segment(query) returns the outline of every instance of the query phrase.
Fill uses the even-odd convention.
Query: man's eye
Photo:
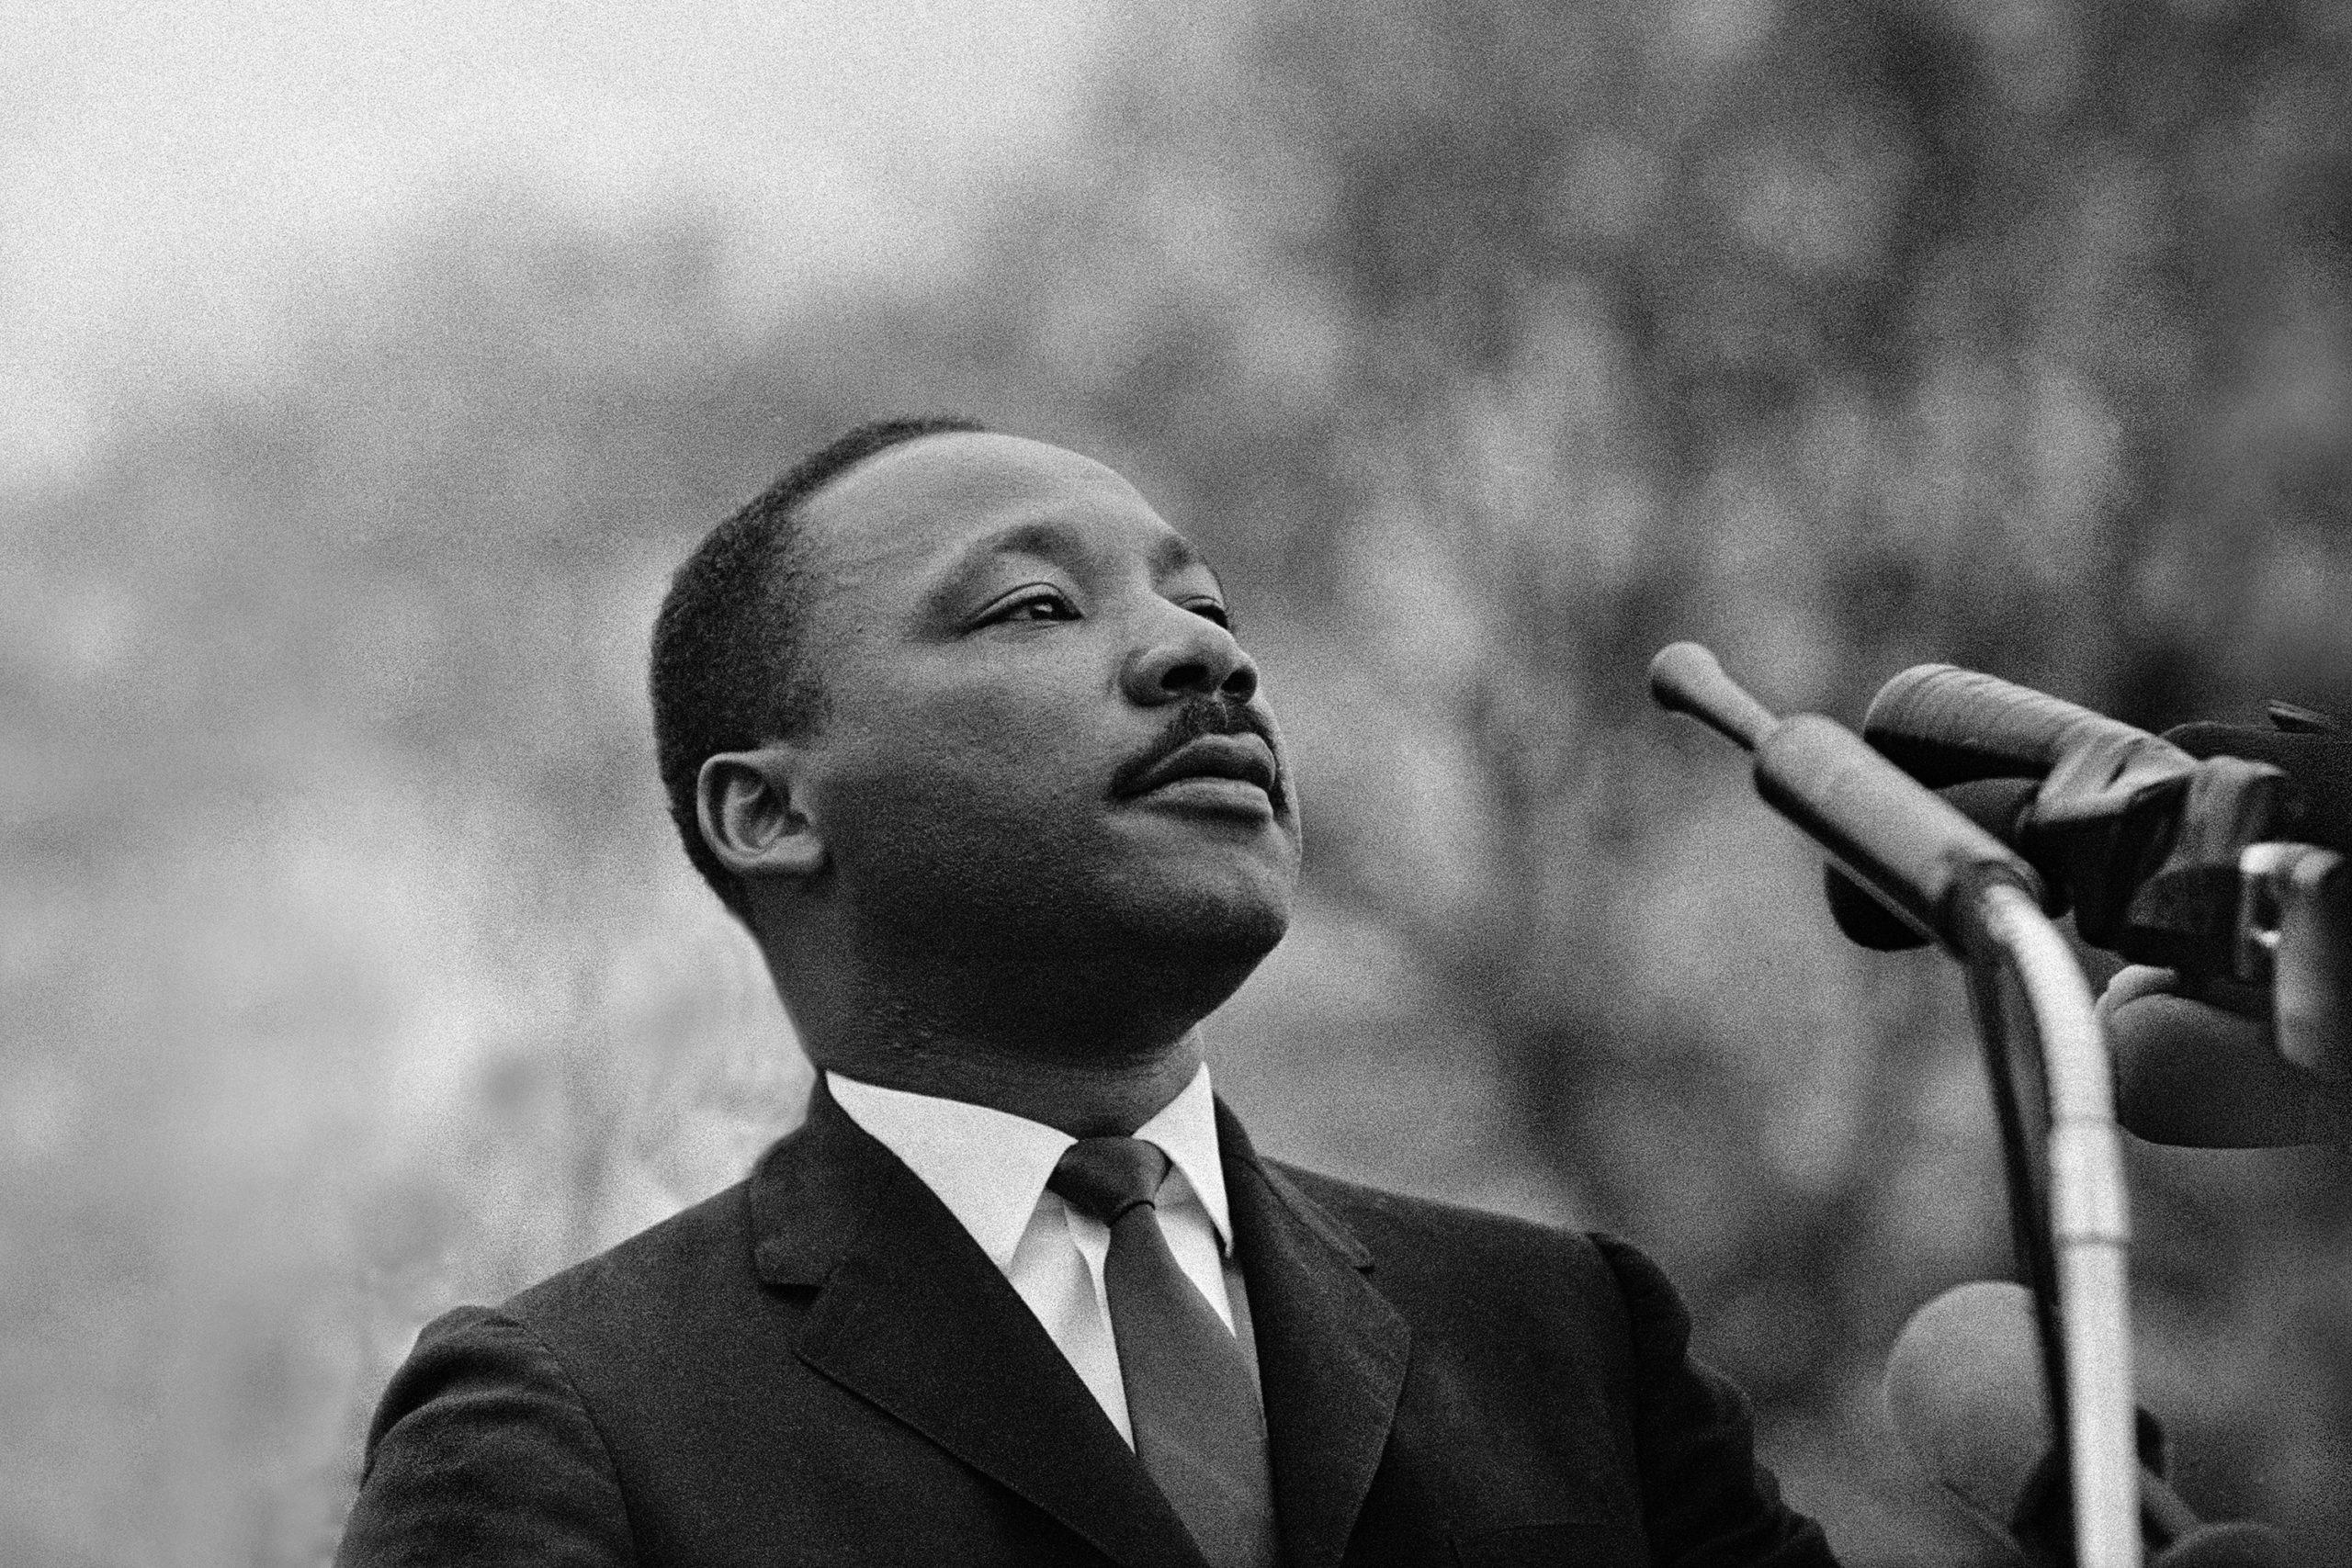
[[[1004,604],[988,618],[994,622],[1037,622],[1075,620],[1079,617],[1077,609],[1064,594],[1056,590],[1044,590],[1023,594]]]
[[[1195,600],[1183,603],[1184,608],[1228,630],[1232,630],[1232,621],[1228,611],[1225,605],[1214,600]]]

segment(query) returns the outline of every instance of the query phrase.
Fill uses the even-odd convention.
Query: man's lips
[[[1256,734],[1204,736],[1195,738],[1148,767],[1121,788],[1122,795],[1138,796],[1170,784],[1192,779],[1225,779],[1253,784],[1265,793],[1270,801],[1278,801],[1279,771],[1270,744]]]

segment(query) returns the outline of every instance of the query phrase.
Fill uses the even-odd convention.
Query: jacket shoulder
[[[594,1256],[563,1269],[508,1298],[498,1310],[545,1337],[561,1340],[579,1331],[624,1330],[635,1322],[650,1332],[660,1332],[683,1303],[741,1292],[751,1271],[752,1245],[748,1179],[737,1182]]]
[[[457,1562],[559,1562],[570,1564],[621,1564],[634,1560],[633,1531],[605,1437],[560,1359],[526,1325],[502,1314],[465,1306],[429,1323],[382,1396],[368,1434],[362,1479],[335,1561],[343,1568]]]

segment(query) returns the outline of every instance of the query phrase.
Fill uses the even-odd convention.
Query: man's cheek
[[[980,795],[1009,811],[1030,815],[1058,800],[1072,805],[1097,800],[1106,792],[1116,760],[1094,755],[1076,741],[1070,727],[1027,714],[1007,714],[976,725],[968,715],[946,717],[917,733],[924,739],[905,765],[935,777],[937,789]]]
[[[918,716],[912,734],[935,736],[942,743],[976,757],[1035,762],[1074,748],[1081,728],[1071,714],[1039,695],[991,688],[962,699],[929,704]]]

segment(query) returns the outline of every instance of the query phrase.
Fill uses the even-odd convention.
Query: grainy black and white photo
[[[2319,0],[1205,0],[718,4],[0,0],[0,1563],[51,1568],[954,1564],[1087,1568],[2327,1566],[2352,1553],[2352,7]]]

